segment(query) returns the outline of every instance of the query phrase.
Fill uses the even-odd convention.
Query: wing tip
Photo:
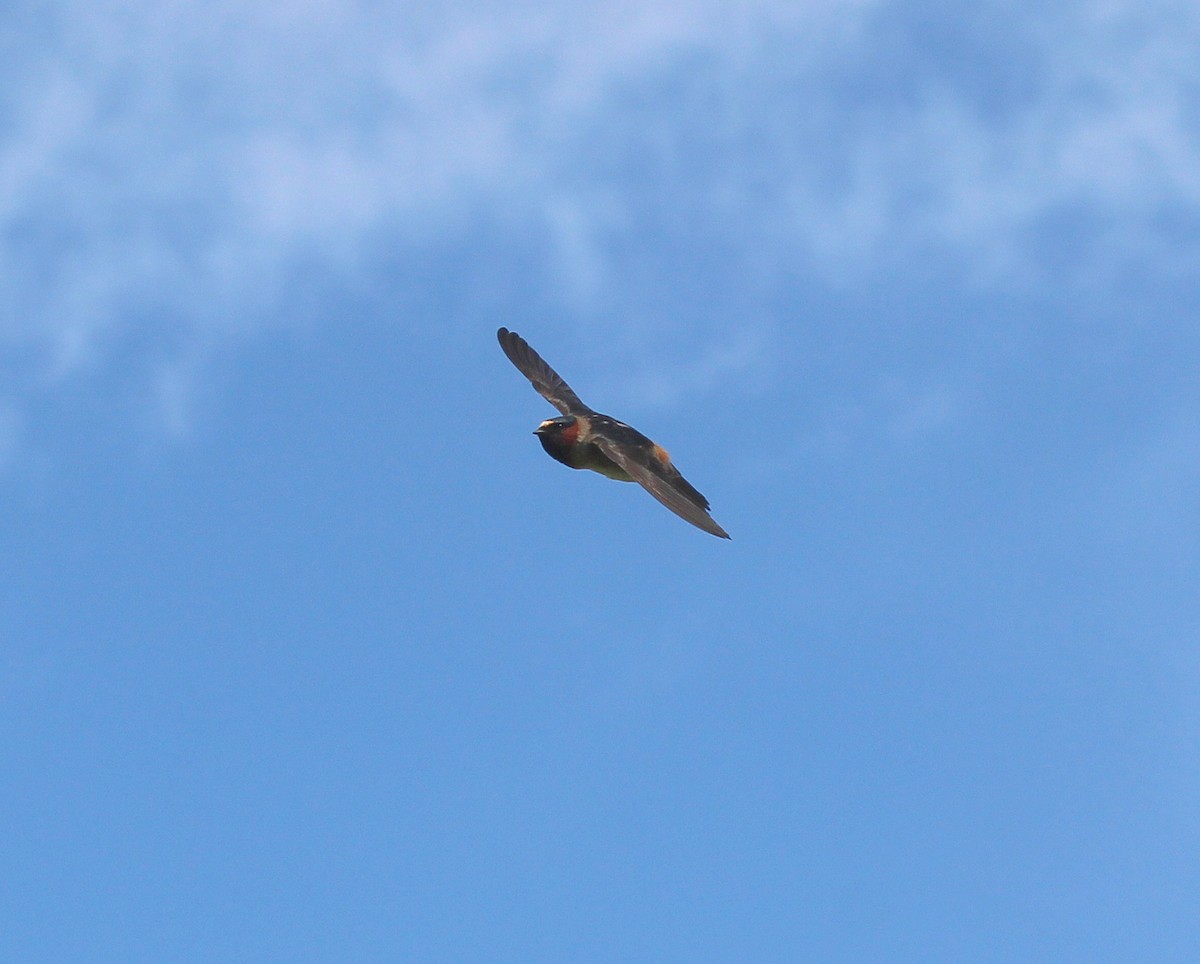
[[[497,331],[497,339],[502,350],[512,363],[525,373],[523,366],[522,349],[529,351],[527,343],[516,333],[504,327],[500,327]]]
[[[705,530],[716,536],[731,541],[732,537],[717,523],[709,517],[713,527]]]

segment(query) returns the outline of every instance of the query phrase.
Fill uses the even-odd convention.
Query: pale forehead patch
[[[554,419],[546,419],[539,425],[539,429],[546,428],[554,423]]]

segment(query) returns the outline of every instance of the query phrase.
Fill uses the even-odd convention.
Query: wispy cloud
[[[0,144],[0,337],[50,379],[94,361],[98,350],[142,325],[204,330],[203,341],[267,324],[300,264],[351,273],[376,250],[470,233],[478,211],[514,220],[546,239],[545,283],[562,291],[564,307],[596,320],[626,316],[651,287],[671,285],[674,261],[694,265],[713,249],[730,286],[767,287],[799,272],[847,282],[937,251],[959,258],[964,276],[993,285],[1067,274],[1095,280],[1095,265],[1142,261],[1187,272],[1200,241],[1200,67],[1194,57],[1200,25],[1190,2],[1081,2],[1047,14],[1039,5],[1004,12],[1006,28],[989,34],[986,5],[966,20],[942,22],[938,40],[902,2],[716,2],[521,4],[485,10],[398,7],[323,0],[292,5],[110,2],[61,4],[40,45],[3,68],[5,135]],[[753,335],[735,351],[683,361],[667,395],[744,370]],[[991,57],[1019,65],[997,79],[956,50],[981,32],[1001,46]],[[1078,245],[1042,243],[1074,218],[1081,222]],[[746,325],[744,313],[706,322],[729,329]],[[1166,217],[1176,233],[1160,244]]]

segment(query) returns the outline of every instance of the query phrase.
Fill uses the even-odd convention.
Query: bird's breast
[[[595,444],[585,444],[577,447],[579,462],[577,467],[589,469],[612,479],[622,481],[633,481],[632,477],[619,465],[607,456]]]

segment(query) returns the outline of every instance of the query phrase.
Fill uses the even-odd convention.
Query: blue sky
[[[1200,956],[1200,597],[1200,64],[1200,12],[1184,0],[945,5],[883,1],[404,5],[343,2],[98,3],[9,4],[0,16],[0,562],[1,957],[7,960],[1186,961]],[[734,538],[724,543],[687,526],[639,490],[552,463],[529,433],[551,411],[499,352],[496,327],[521,331],[594,407],[628,420],[666,446]]]

